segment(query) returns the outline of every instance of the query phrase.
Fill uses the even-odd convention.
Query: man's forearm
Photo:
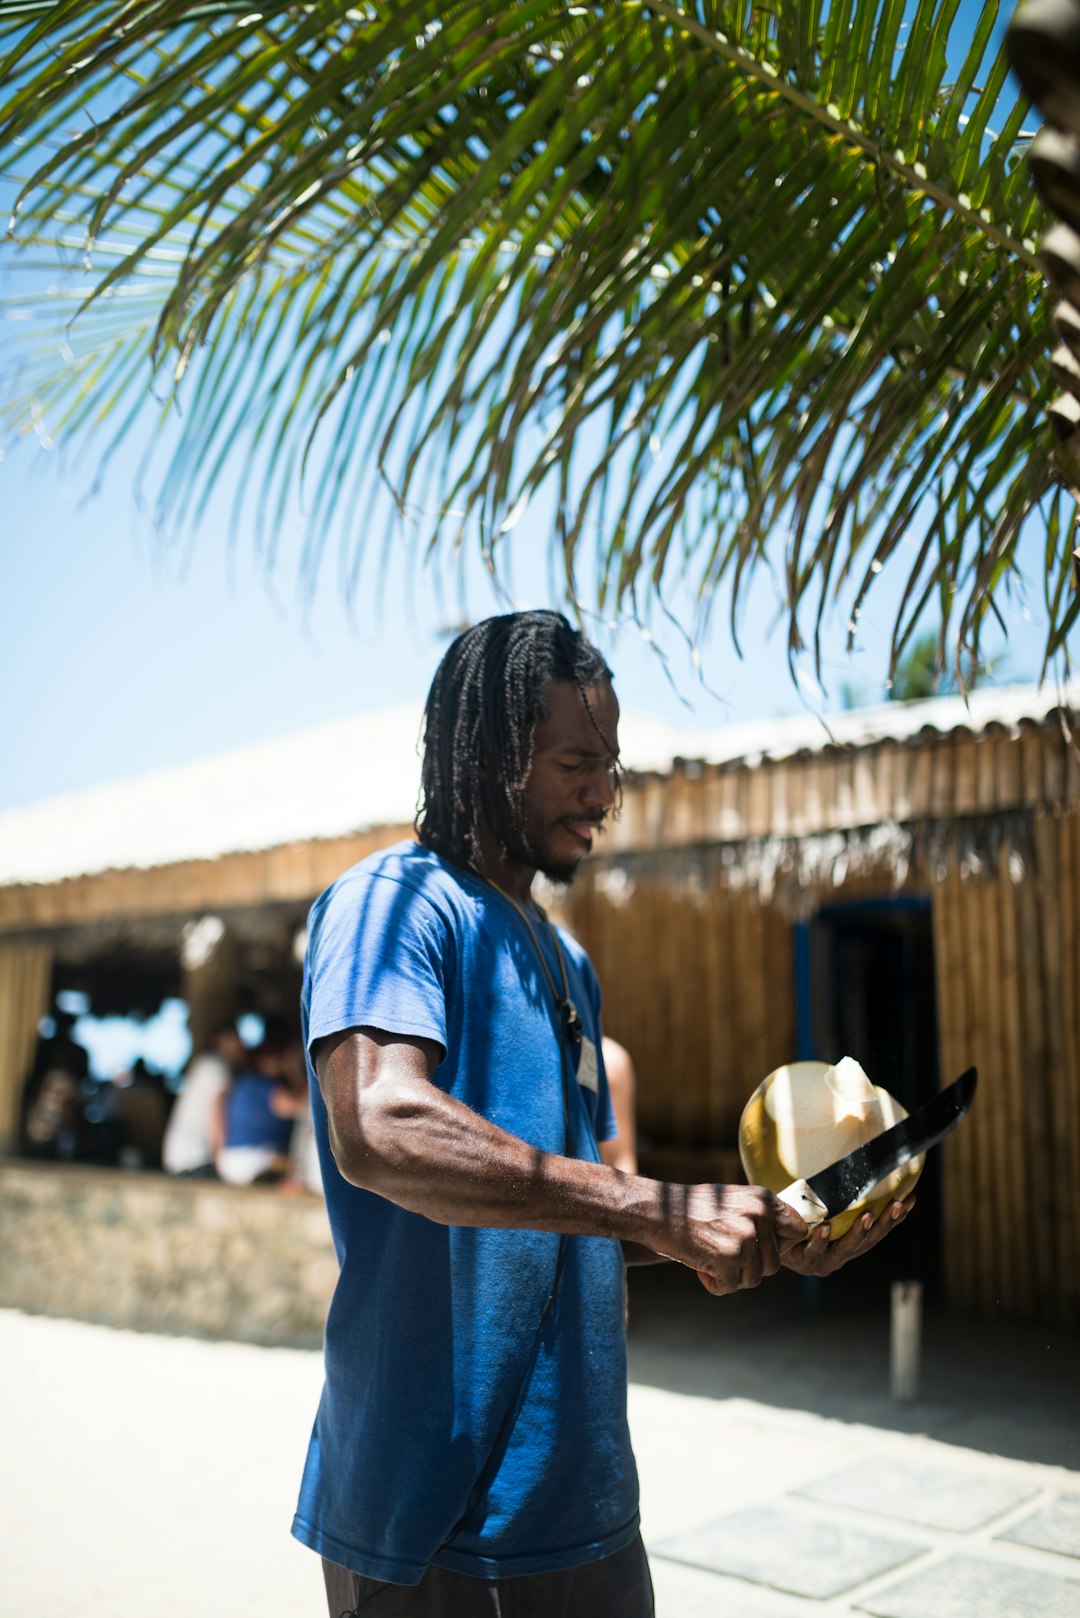
[[[669,1256],[710,1278],[710,1290],[721,1292],[755,1284],[779,1267],[781,1246],[804,1238],[807,1227],[786,1205],[760,1187],[666,1184],[595,1163],[544,1152],[501,1129],[429,1081],[439,1059],[439,1046],[361,1029],[330,1037],[316,1049],[316,1065],[329,1117],[331,1146],[340,1171],[348,1181],[441,1224],[528,1229],[610,1238],[627,1245],[632,1260]]]
[[[659,1253],[639,1243],[623,1241],[621,1245],[624,1264],[629,1267],[639,1267],[668,1262],[667,1255]]]
[[[331,1137],[338,1165],[347,1179],[425,1217],[449,1225],[543,1229],[559,1233],[604,1236],[649,1249],[648,1237],[658,1237],[664,1226],[664,1204],[673,1202],[675,1189],[595,1163],[544,1152],[501,1129],[433,1085],[384,1084],[366,1095],[347,1138],[332,1128]]]

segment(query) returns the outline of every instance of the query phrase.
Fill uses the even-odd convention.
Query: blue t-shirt
[[[229,1147],[262,1147],[283,1153],[288,1150],[293,1125],[291,1119],[276,1116],[271,1107],[271,1095],[278,1086],[278,1082],[253,1071],[244,1071],[235,1078],[226,1095],[226,1117],[225,1144]]]
[[[572,1236],[531,1372],[521,1388],[555,1272],[560,1238],[548,1232],[442,1226],[344,1181],[329,1150],[326,1113],[309,1055],[316,1040],[357,1025],[435,1041],[447,1052],[432,1081],[494,1123],[547,1153],[566,1152],[562,1066],[552,996],[523,923],[507,900],[478,879],[406,841],[353,867],[316,901],[311,914],[302,1003],[314,1120],[330,1221],[341,1272],[326,1324],[326,1382],[310,1444],[293,1533],[321,1555],[369,1578],[415,1584],[429,1564],[488,1578],[560,1570],[604,1557],[630,1543],[638,1531],[637,1477],[627,1429],[622,1257],[615,1240]],[[597,1140],[614,1132],[600,1046],[599,987],[584,951],[560,931],[572,998],[585,1024],[585,1039],[574,1054],[571,1093],[572,1156],[598,1161]],[[545,928],[536,926],[556,984],[559,968]],[[520,1409],[507,1435],[503,1419],[520,1392]]]

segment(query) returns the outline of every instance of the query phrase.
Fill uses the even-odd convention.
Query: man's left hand
[[[902,1202],[895,1202],[886,1207],[876,1220],[869,1214],[862,1215],[842,1238],[831,1244],[828,1239],[829,1225],[824,1225],[818,1228],[804,1241],[782,1251],[780,1257],[783,1266],[805,1276],[823,1277],[834,1273],[849,1261],[870,1251],[907,1217],[914,1205],[914,1198],[910,1197]]]

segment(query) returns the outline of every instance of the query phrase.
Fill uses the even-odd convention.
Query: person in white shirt
[[[232,1023],[218,1027],[211,1038],[209,1048],[195,1056],[189,1066],[169,1119],[163,1143],[163,1166],[169,1174],[216,1178],[215,1158],[220,1147],[220,1101],[246,1056],[246,1048]]]

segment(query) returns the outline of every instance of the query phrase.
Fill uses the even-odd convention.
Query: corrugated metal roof
[[[887,741],[908,742],[926,735],[944,736],[958,731],[976,735],[995,726],[1014,729],[1025,722],[1039,723],[1060,706],[1071,711],[1080,710],[1080,677],[1062,685],[1023,685],[977,689],[965,699],[959,696],[946,696],[911,702],[888,702],[824,717],[813,713],[734,723],[717,730],[687,736],[688,750],[678,756],[712,763],[751,762],[764,759],[781,760],[806,751],[817,752],[834,745],[853,749]]]
[[[418,790],[421,705],[417,703],[329,722],[283,738],[243,747],[189,764],[69,794],[0,815],[0,884],[45,883],[112,870],[156,867],[410,823]],[[1027,686],[976,690],[966,703],[956,697],[854,710],[824,720],[813,714],[743,722],[707,731],[684,730],[647,715],[625,712],[620,727],[624,762],[635,771],[667,771],[676,758],[714,763],[779,759],[837,744],[851,748],[961,730],[977,733],[993,726],[1017,727],[1022,721],[1041,721],[1058,705],[1080,710],[1079,679],[1065,688]]]

